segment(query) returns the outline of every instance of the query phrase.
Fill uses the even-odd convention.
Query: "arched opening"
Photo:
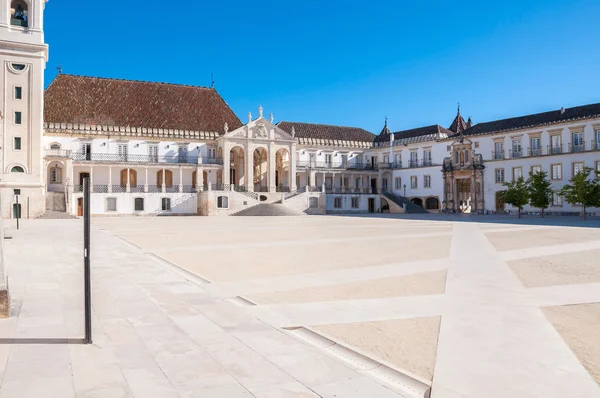
[[[23,0],[13,0],[11,3],[11,25],[24,27],[28,27],[29,25],[28,11],[28,7],[27,3]]]
[[[412,202],[412,203],[417,205],[423,207],[423,200],[420,198],[413,198],[409,200]]]
[[[59,185],[63,184],[63,172],[62,163],[53,163],[48,164],[47,175],[48,191],[63,191],[62,187]]]
[[[439,210],[439,202],[438,198],[434,197],[430,197],[426,199],[425,204],[425,208],[428,210]]]
[[[230,151],[230,183],[237,186],[246,186],[245,169],[245,155],[243,147],[239,146],[234,146]]]
[[[267,201],[268,197],[265,195],[260,195],[259,200],[262,201]]]
[[[137,174],[136,170],[132,169],[129,169],[129,182],[130,187],[136,187],[137,185]],[[120,186],[122,187],[126,187],[128,182],[128,176],[127,171],[128,169],[122,169],[120,173]]]
[[[284,192],[288,192],[290,189],[292,178],[290,174],[291,170],[290,165],[290,154],[288,150],[284,148],[280,148],[276,153],[276,168],[275,175],[277,191]]]
[[[18,166],[14,166],[13,168],[12,166],[11,172],[14,173],[23,173],[26,171],[22,168],[24,167]]]
[[[171,170],[164,170],[165,171],[163,180],[163,170],[160,170],[157,173],[157,181],[156,185],[158,188],[162,188],[163,182],[164,180],[164,184],[166,188],[171,188],[173,184],[173,175]]]
[[[381,212],[384,213],[389,213],[390,211],[389,203],[388,203],[386,199],[382,198],[381,199]]]
[[[269,188],[268,175],[268,154],[266,148],[260,147],[255,149],[253,155],[253,163],[254,169],[253,176],[254,192],[268,192]]]

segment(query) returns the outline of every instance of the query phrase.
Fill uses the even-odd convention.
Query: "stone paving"
[[[8,221],[5,225],[14,239],[5,241],[10,289],[13,299],[12,318],[0,321],[0,397],[412,397],[415,392],[372,370],[386,366],[432,388],[432,397],[600,397],[600,345],[596,335],[600,325],[600,262],[594,261],[600,248],[600,222],[560,218],[518,220],[506,217],[402,216],[394,217],[219,217],[94,218],[92,230],[93,304],[94,345],[77,344],[83,332],[82,251],[82,220],[24,220],[19,232]],[[299,329],[317,333],[350,350],[341,355],[314,340],[299,338]]]

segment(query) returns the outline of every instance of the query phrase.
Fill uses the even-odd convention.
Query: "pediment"
[[[283,141],[295,141],[296,139],[276,125],[267,120],[262,116],[238,128],[223,135],[224,138],[243,138],[272,140]]]

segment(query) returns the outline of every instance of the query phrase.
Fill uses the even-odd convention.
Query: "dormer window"
[[[24,27],[28,27],[28,8],[27,3],[23,0],[13,0],[11,4],[11,25],[19,26]]]

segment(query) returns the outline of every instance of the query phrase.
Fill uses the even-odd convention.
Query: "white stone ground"
[[[599,220],[583,223],[569,219],[523,220],[501,217],[437,217],[341,217],[199,218],[195,217],[103,218],[93,219],[93,297],[94,345],[48,344],[83,335],[81,220],[24,220],[22,231],[10,231],[13,239],[6,242],[9,282],[14,301],[12,318],[0,322],[0,368],[3,372],[0,397],[384,397],[409,396],[394,386],[314,346],[298,341],[281,328],[307,326],[361,353],[432,385],[432,397],[600,397],[597,330],[600,326],[600,271],[595,262],[600,245]]]

